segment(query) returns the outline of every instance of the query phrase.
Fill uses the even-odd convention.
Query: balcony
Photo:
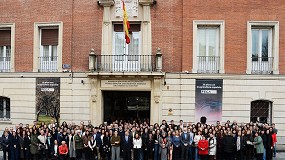
[[[198,73],[219,73],[220,63],[220,57],[218,56],[197,56],[198,64],[197,74]]]
[[[148,72],[155,71],[155,56],[153,55],[98,55],[96,56],[95,67],[95,71],[102,72]]]
[[[11,61],[11,57],[0,57],[0,72],[10,72],[10,68],[11,70],[10,65]]]
[[[57,72],[58,70],[58,60],[57,62],[58,57],[56,56],[49,56],[45,57],[38,57],[39,61],[39,67],[38,71],[41,72]]]
[[[273,72],[273,63],[274,57],[252,57],[252,66],[251,73],[254,74],[272,74]]]

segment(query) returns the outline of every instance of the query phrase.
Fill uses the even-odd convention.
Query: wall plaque
[[[150,88],[151,86],[151,82],[148,80],[101,80],[101,87],[104,88],[115,88],[113,87],[118,88]]]

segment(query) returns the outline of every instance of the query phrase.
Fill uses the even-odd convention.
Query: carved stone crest
[[[125,0],[125,3],[126,11],[128,15],[128,17],[137,17],[138,15],[138,0]],[[123,12],[123,8],[121,7],[123,7],[122,0],[115,0],[115,16],[118,17],[122,17]]]

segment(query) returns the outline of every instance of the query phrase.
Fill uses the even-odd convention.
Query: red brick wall
[[[0,23],[15,23],[16,28],[15,43],[15,66],[16,72],[31,72],[33,68],[33,62],[32,53],[33,55],[34,22],[52,22],[63,21],[63,64],[73,64],[72,67],[73,71],[88,71],[88,55],[91,48],[95,48],[95,52],[99,53],[101,49],[101,28],[103,11],[102,8],[97,5],[97,0],[46,0],[42,1],[34,0],[23,1],[19,0],[10,0],[8,1],[0,1]]]
[[[237,0],[198,0],[194,1],[183,1],[183,35],[188,35],[183,37],[183,51],[182,70],[192,70],[193,36],[193,20],[225,20],[225,73],[245,74],[247,61],[247,21],[279,21],[280,27],[279,59],[279,67],[280,73],[285,73],[284,64],[284,40],[285,36],[284,33],[285,13],[285,4],[283,0],[269,1],[263,0],[259,1]]]
[[[279,67],[280,73],[285,74],[284,43],[285,34],[284,30],[285,16],[285,5],[284,0],[278,0],[270,1],[262,0],[258,1],[238,0],[157,0],[157,4],[151,6],[152,40],[152,50],[154,54],[157,48],[160,47],[163,55],[163,70],[169,72],[179,72],[192,69],[193,27],[193,20],[225,20],[225,73],[244,74],[246,70],[247,40],[247,21],[280,21]],[[24,1],[18,0],[11,0],[7,1],[0,1],[0,23],[10,22],[16,24],[15,61],[16,72],[31,72],[33,65],[33,42],[34,22],[50,22],[63,21],[63,64],[71,64],[73,72],[88,71],[88,55],[91,48],[95,48],[95,53],[100,53],[101,49],[103,8],[97,4],[97,0],[43,0],[45,1],[29,0]]]

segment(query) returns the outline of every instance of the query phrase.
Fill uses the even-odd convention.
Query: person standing
[[[133,139],[133,143],[134,155],[134,159],[137,160],[142,160],[141,151],[142,144],[142,140],[138,133],[135,133],[135,137]]]
[[[6,160],[7,155],[8,153],[8,158],[9,160],[11,159],[10,148],[10,142],[11,144],[10,140],[12,139],[10,139],[8,131],[4,131],[4,135],[3,133],[2,138],[1,145],[2,143],[3,156],[4,160]]]
[[[210,137],[208,138],[209,148],[209,160],[213,160],[215,159],[217,148],[216,150],[217,143],[216,138],[213,133],[210,133]]]
[[[116,130],[115,129],[114,134],[111,138],[110,141],[112,148],[112,153],[111,151],[112,156],[112,160],[120,160],[120,142],[121,140],[119,135],[118,137],[118,131]]]
[[[90,151],[90,159],[93,160],[96,158],[97,160],[97,155],[96,144],[96,140],[95,142],[93,135],[89,141],[88,140],[88,144]]]
[[[40,154],[41,160],[45,160],[46,159],[46,155],[47,145],[46,146],[47,139],[44,133],[44,130],[41,130],[40,133],[39,137],[38,135],[39,144]]]
[[[263,144],[262,139],[257,131],[255,134],[254,142],[253,143],[256,150],[256,160],[262,160],[263,158],[264,147]]]
[[[19,159],[19,155],[20,147],[19,137],[15,131],[12,132],[10,147],[11,156],[11,160],[17,160]]]
[[[78,130],[77,129],[76,134],[74,137],[75,144],[76,158],[77,160],[81,160],[82,159],[83,145],[83,141],[82,137],[81,132],[82,131]]]
[[[131,160],[131,154],[132,144],[133,146],[131,135],[130,137],[129,132],[127,129],[125,132],[125,136],[122,138],[121,143],[123,155],[123,160]]]
[[[226,133],[227,133],[225,137],[223,139],[224,156],[225,154],[224,158],[227,160],[232,160],[234,156],[233,155],[234,150],[235,146],[235,142],[234,138],[231,134],[231,131],[227,131]]]
[[[23,145],[25,154],[25,158],[26,160],[30,160],[31,159],[30,152],[31,139],[31,135],[29,131],[27,131],[25,138],[24,136],[24,141]]]
[[[206,137],[203,135],[202,134],[202,138],[203,139],[199,140],[197,148],[198,148],[198,152],[200,159],[201,160],[207,160],[207,157],[209,153],[208,150],[209,144],[207,139],[206,141]]]
[[[68,156],[68,148],[65,141],[62,141],[60,146],[59,147],[59,154],[60,160],[67,160]]]
[[[183,133],[181,135],[181,160],[188,160],[188,153],[190,140],[190,136],[187,131],[187,129],[185,126],[183,129]]]
[[[75,154],[75,140],[74,139],[75,135],[75,131],[73,130],[71,130],[71,134],[69,136],[69,142],[68,146],[69,150],[69,155],[70,159],[75,159],[76,155]]]
[[[163,132],[161,137],[160,138],[159,142],[160,150],[159,148],[160,152],[161,158],[160,160],[167,160],[168,146],[169,144],[166,136],[166,132]]]
[[[194,140],[192,141],[194,141],[195,155],[195,160],[199,160],[198,147],[198,142],[202,139],[201,132],[202,131],[198,131],[196,135],[194,136]]]
[[[175,160],[179,159],[180,153],[180,146],[181,138],[179,134],[179,132],[177,129],[175,132],[175,137],[174,135],[172,139],[173,151],[173,158],[171,159]]]
[[[32,160],[38,160],[38,152],[39,154],[38,146],[39,142],[37,141],[39,141],[37,137],[37,130],[35,129],[33,129],[33,134],[31,136],[31,144],[30,149]]]
[[[52,143],[51,152],[51,156],[52,160],[58,160],[59,154],[59,148],[57,140],[53,140],[55,141]]]

